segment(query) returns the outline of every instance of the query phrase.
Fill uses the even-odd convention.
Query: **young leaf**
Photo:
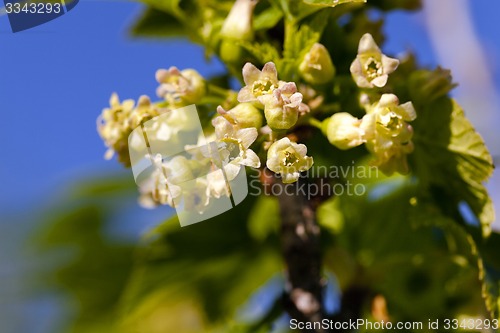
[[[277,63],[281,57],[279,51],[272,45],[266,42],[256,43],[244,41],[236,41],[235,43],[239,45],[245,49],[255,58],[260,62],[264,63],[269,62],[273,62]]]
[[[467,261],[467,264],[477,269],[479,282],[481,283],[481,292],[484,302],[486,308],[492,318],[499,318],[500,282],[500,261],[497,254],[500,250],[500,234],[493,232],[487,240],[483,240],[480,229],[475,227],[467,227],[459,226],[451,219],[445,216],[436,205],[424,200],[419,200],[419,202],[415,207],[412,217],[417,224],[433,225],[438,227],[445,233],[448,245],[448,249],[452,255],[459,256]]]
[[[284,61],[282,66],[278,68],[282,79],[292,79],[292,74],[298,66],[304,55],[309,51],[313,44],[319,42],[327,24],[329,15],[328,11],[321,11],[315,15],[313,19],[307,22],[302,23],[300,27],[289,22],[286,27],[283,55],[284,57]]]
[[[415,136],[414,134],[415,151],[412,157],[414,170],[425,188],[436,186],[444,191],[453,200],[455,205],[462,201],[466,201],[481,223],[483,233],[486,237],[491,231],[490,227],[494,219],[494,209],[490,198],[483,182],[487,180],[493,171],[493,161],[482,139],[465,116],[463,111],[455,101],[446,97],[442,97],[427,105],[420,105],[417,109],[418,119],[414,122]]]
[[[181,22],[176,17],[169,13],[152,8],[149,8],[144,11],[139,19],[135,23],[131,31],[133,36],[160,37],[174,37],[187,35],[186,30]]]
[[[278,8],[273,6],[265,10],[259,14],[254,17],[253,23],[253,27],[255,31],[269,29],[274,27],[283,17],[283,12]]]

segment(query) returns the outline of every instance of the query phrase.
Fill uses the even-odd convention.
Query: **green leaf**
[[[303,2],[309,5],[319,6],[324,7],[334,7],[341,4],[350,3],[366,3],[366,0],[303,0]]]
[[[423,225],[432,225],[437,226],[444,231],[447,241],[448,249],[451,253],[459,256],[467,260],[468,264],[475,268],[478,272],[478,279],[481,284],[481,290],[486,308],[492,318],[499,318],[500,313],[499,309],[500,291],[500,260],[498,256],[500,249],[500,234],[493,232],[487,240],[483,239],[479,228],[461,226],[441,212],[438,206],[424,199],[415,205],[412,216],[416,224]]]
[[[232,320],[235,312],[253,292],[281,269],[279,247],[274,245],[274,241],[269,239],[256,242],[248,231],[244,217],[252,215],[255,199],[249,197],[242,203],[228,212],[206,221],[180,229],[176,216],[164,223],[148,235],[138,256],[134,275],[130,281],[126,295],[123,299],[123,314],[127,324],[140,327],[145,313],[153,313],[154,309],[170,307],[171,299],[182,301],[190,300],[192,307],[199,309],[208,326],[198,331],[205,331],[212,326]]]
[[[367,186],[369,192],[364,196],[351,196],[345,195],[337,198],[340,202],[339,208],[343,215],[344,226],[340,233],[336,233],[334,246],[326,251],[326,267],[333,269],[344,291],[360,289],[383,295],[387,302],[391,317],[395,320],[416,321],[432,318],[455,318],[462,314],[485,315],[481,295],[481,286],[478,276],[477,260],[470,254],[470,244],[461,242],[451,251],[447,234],[431,224],[414,223],[431,219],[426,212],[422,212],[422,207],[414,207],[413,200],[418,192],[417,186],[408,178],[401,177],[396,183],[392,178]],[[372,299],[366,299],[364,304],[368,304]],[[326,205],[334,205],[333,201]]]
[[[482,239],[481,234],[477,229],[470,227],[466,229],[473,238],[474,246],[477,250],[477,254],[478,266],[480,270],[480,278],[483,284],[482,292],[486,307],[490,313],[492,318],[496,318],[500,320],[500,259],[498,255],[500,252],[500,234],[494,231],[486,240]]]
[[[178,18],[178,19],[182,19],[186,18],[184,13],[181,9],[179,5],[180,5],[181,0],[160,0],[162,1],[154,0],[140,0],[144,3],[152,7],[162,11],[170,14]]]
[[[176,16],[154,8],[148,8],[142,13],[140,18],[135,22],[131,30],[132,34],[136,36],[159,37],[166,37],[183,36],[187,35],[186,31],[183,25]]]
[[[124,205],[116,203],[136,197],[137,189],[129,174],[124,178],[112,177],[85,180],[80,183],[72,184],[71,189],[63,198],[59,198],[57,207],[50,207],[45,221],[40,221],[35,240],[36,259],[42,263],[43,270],[32,276],[43,293],[53,289],[65,297],[65,307],[74,311],[70,319],[65,317],[62,324],[75,333],[114,332],[115,311],[132,269],[134,245],[130,242],[121,240],[111,232],[112,221],[118,218]]]
[[[466,201],[481,223],[484,236],[489,235],[495,214],[492,202],[483,183],[489,178],[493,171],[493,161],[482,139],[465,116],[463,111],[455,101],[446,97],[442,97],[426,105],[417,105],[417,120],[413,123],[415,131],[414,139],[415,147],[414,153],[410,155],[415,174],[417,175],[424,189],[429,190],[435,187],[439,188],[450,200],[442,196],[435,198],[444,205],[453,205],[455,211],[460,201]]]
[[[322,34],[328,22],[329,13],[326,11],[322,11],[315,15],[313,19],[308,22],[305,22],[298,26],[294,24],[288,24],[284,44],[284,58],[295,59],[303,53],[308,51],[314,43],[319,42]]]
[[[413,70],[408,81],[408,76],[405,76],[405,81],[408,85],[408,89],[412,92],[412,102],[418,104],[425,104],[433,101],[440,97],[447,95],[451,90],[457,86],[452,81],[451,71],[439,67],[433,71],[425,70]]]
[[[253,29],[256,31],[260,30],[264,30],[272,28],[283,18],[283,14],[282,10],[278,8],[273,6],[268,8],[260,13],[254,17],[253,24]]]
[[[273,233],[279,230],[280,220],[279,204],[276,198],[262,194],[257,200],[254,208],[248,218],[248,226],[250,234],[257,240],[263,240]]]
[[[320,11],[310,20],[305,21],[299,26],[293,23],[288,22],[286,26],[283,56],[284,58],[282,66],[278,70],[283,79],[290,80],[294,79],[296,68],[306,53],[309,51],[313,44],[319,42],[326,26],[328,22],[329,15],[328,11]]]

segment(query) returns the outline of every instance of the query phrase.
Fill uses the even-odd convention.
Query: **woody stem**
[[[324,317],[322,297],[323,289],[321,277],[320,229],[316,220],[316,209],[313,202],[299,192],[291,194],[283,189],[279,197],[281,221],[281,232],[282,252],[285,260],[287,284],[284,297],[285,309],[292,318],[304,322],[314,322],[319,323]],[[312,332],[324,332],[322,329],[309,331]],[[298,182],[306,182],[301,177]],[[283,187],[288,185],[280,183]]]

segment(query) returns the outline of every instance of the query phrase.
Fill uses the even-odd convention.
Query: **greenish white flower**
[[[165,172],[166,176],[171,183],[181,186],[183,184],[195,179],[191,165],[190,161],[185,157],[180,155],[173,158],[166,163]]]
[[[238,129],[222,116],[218,116],[212,121],[219,144],[219,154],[223,159],[225,172],[228,180],[233,180],[237,175],[240,169],[240,165],[243,165],[255,168],[259,168],[261,164],[260,160],[254,151],[249,148],[256,139],[258,135],[257,128],[246,128]]]
[[[397,59],[390,58],[383,54],[378,46],[375,42],[371,34],[368,33],[363,35],[359,43],[358,51],[358,55],[351,65],[350,70],[353,78],[358,86],[362,88],[384,87],[388,80],[388,75],[395,71],[399,64],[399,60]]]
[[[132,113],[135,105],[134,101],[130,99],[126,100],[121,103],[117,94],[113,93],[109,101],[110,107],[103,110],[97,121],[97,129],[99,134],[108,148],[107,152],[105,154],[105,159],[111,159],[116,151],[121,152],[127,150],[128,140],[128,133],[129,129],[127,125],[128,119]]]
[[[285,130],[291,128],[297,121],[300,113],[306,113],[310,108],[302,102],[303,96],[298,91],[294,82],[289,82],[279,81],[275,64],[271,62],[266,63],[261,71],[250,63],[246,63],[243,69],[243,77],[246,85],[239,91],[238,98],[238,102],[257,102],[263,105],[266,120],[268,125],[274,130]]]
[[[146,208],[153,208],[159,205],[168,205],[174,208],[174,199],[180,196],[182,192],[181,187],[171,183],[167,177],[167,164],[162,159],[161,155],[157,154],[152,159],[155,169],[152,173],[139,187],[140,194],[139,203]]]
[[[255,102],[262,96],[272,94],[275,89],[278,89],[280,83],[278,79],[276,67],[274,63],[268,62],[263,67],[262,71],[249,62],[245,64],[242,71],[245,85],[239,92],[238,97],[238,101],[242,103],[247,102]]]
[[[230,189],[226,180],[226,176],[221,168],[208,174],[207,175],[207,191],[208,195],[215,198],[219,198],[223,196],[230,197]]]
[[[333,64],[329,53],[325,46],[319,43],[315,43],[311,48],[309,52],[305,55],[302,61],[299,66],[299,70],[301,75],[306,82],[313,84],[323,84],[328,82],[332,80],[335,74],[335,68]]]
[[[416,119],[416,112],[411,102],[408,102],[400,105],[397,96],[390,94],[383,94],[379,102],[368,108],[367,113],[363,118],[360,126],[363,130],[367,148],[375,157],[374,164],[378,166],[384,173],[389,174],[396,172],[404,174],[408,172],[408,165],[405,156],[413,151],[414,146],[411,140],[413,135],[413,128],[408,122],[412,121]]]
[[[162,113],[168,111],[165,109],[161,109],[152,104],[150,99],[147,95],[142,95],[139,99],[135,108],[127,120],[127,125],[131,130],[136,128],[145,122],[161,114]]]
[[[361,120],[345,112],[341,112],[335,114],[325,122],[325,129],[327,137],[330,143],[343,150],[347,150],[360,145],[366,142],[364,130],[360,128]]]
[[[130,161],[128,149],[128,136],[134,129],[146,121],[164,112],[152,105],[148,97],[144,95],[140,97],[136,107],[134,100],[128,99],[120,103],[118,95],[114,92],[110,99],[110,107],[103,110],[97,121],[97,130],[108,149],[105,155],[105,159],[111,159],[116,153],[120,162],[130,167]]]
[[[266,164],[269,169],[274,172],[281,175],[283,183],[292,183],[297,181],[301,172],[309,170],[312,166],[314,162],[312,157],[306,156],[307,152],[307,147],[303,144],[298,144],[289,140],[289,138],[285,137],[275,142],[269,147]]]
[[[203,78],[195,69],[186,69],[181,71],[175,67],[170,67],[168,70],[164,69],[159,69],[156,73],[156,79],[160,84],[157,90],[157,95],[161,98],[163,98],[173,106],[179,106],[196,103],[206,94],[206,86]]]

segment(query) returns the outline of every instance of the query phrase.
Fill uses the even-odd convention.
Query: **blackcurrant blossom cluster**
[[[309,113],[309,107],[302,101],[303,97],[294,82],[279,81],[275,63],[269,62],[263,66],[262,71],[250,63],[245,64],[243,68],[243,79],[246,85],[238,92],[238,101],[245,103],[251,103],[264,110],[264,115],[269,129],[277,135],[293,127],[297,122],[300,116]],[[280,175],[283,183],[292,183],[298,180],[300,172],[309,170],[313,164],[313,157],[306,156],[307,146],[293,142],[286,136],[271,142],[267,154],[266,166],[272,171]]]
[[[295,82],[279,80],[276,64],[268,61],[261,70],[249,62],[244,65],[242,71],[244,86],[237,92],[227,90],[220,100],[225,102],[217,107],[210,121],[211,127],[202,129],[199,114],[195,111],[190,113],[186,106],[202,102],[210,88],[205,79],[194,69],[179,70],[175,67],[157,70],[156,75],[159,102],[153,104],[147,96],[141,96],[136,104],[132,99],[120,102],[116,94],[112,95],[109,108],[104,109],[98,120],[98,131],[108,148],[106,159],[116,153],[120,161],[130,167],[133,154],[145,157],[154,168],[145,178],[138,180],[141,204],[146,207],[168,205],[202,213],[209,209],[217,199],[231,196],[232,190],[229,184],[237,178],[243,167],[259,169],[264,165],[279,176],[283,183],[293,183],[314,164],[313,158],[307,155],[307,147],[288,134],[292,132],[301,117],[314,120],[314,115]],[[361,120],[346,112],[336,113],[324,121],[322,128],[331,143],[341,149],[348,149],[364,144],[375,158],[374,162],[384,173],[409,172],[405,156],[413,151],[412,139],[413,131],[409,122],[417,117],[411,102],[401,104],[394,94],[382,94],[377,102],[363,102],[367,114]],[[351,72],[354,80],[361,89],[369,89],[386,86],[388,75],[397,68],[399,62],[384,55],[368,33],[361,38],[358,55],[351,66]],[[328,52],[322,44],[315,43],[298,64],[298,73],[305,82],[313,85],[323,85],[335,78],[335,68]],[[311,87],[302,83],[301,87],[314,110],[321,109],[322,99],[309,98]],[[162,154],[152,154],[148,146],[161,147]],[[248,9],[254,5],[245,0],[237,4]],[[196,140],[187,144],[185,140],[189,135]],[[147,131],[148,143],[143,142]],[[168,157],[170,150],[176,153]]]
[[[110,107],[103,110],[101,115],[97,118],[97,129],[99,134],[108,148],[105,154],[105,158],[109,160],[116,154],[118,155],[118,160],[127,166],[130,166],[128,147],[128,139],[131,132],[142,123],[167,111],[167,109],[158,107],[152,104],[148,96],[142,95],[136,104],[134,100],[128,99],[120,102],[118,95],[115,92],[110,99]]]
[[[416,120],[416,112],[411,102],[400,104],[398,97],[393,94],[383,94],[378,101],[370,104],[368,95],[363,95],[363,105],[367,113],[361,120],[346,112],[338,112],[325,121],[324,129],[330,142],[340,149],[346,150],[360,145],[364,143],[369,152],[374,156],[373,164],[377,166],[385,173],[389,175],[395,172],[406,174],[409,170],[406,156],[411,153],[414,147],[412,142],[413,130],[409,122]],[[399,60],[390,58],[383,54],[370,34],[366,34],[360,39],[358,54],[351,66],[351,73],[354,80],[360,88],[367,88],[384,87],[387,83],[389,74],[396,70],[399,64]]]

